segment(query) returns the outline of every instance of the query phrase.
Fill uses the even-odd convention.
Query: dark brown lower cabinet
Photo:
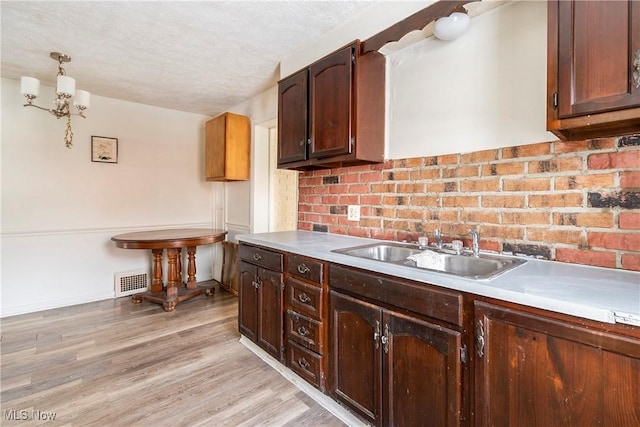
[[[640,426],[640,340],[633,338],[491,304],[476,300],[474,325],[476,338],[475,373],[475,426],[615,426]]]
[[[330,329],[331,349],[330,353],[331,395],[360,415],[367,421],[376,425],[395,426],[459,426],[462,409],[462,364],[461,360],[462,340],[461,333],[435,324],[386,309],[331,290],[330,301]]]
[[[282,273],[263,268],[241,260],[240,264],[239,297],[239,311],[238,315],[240,332],[253,341],[275,358],[284,361],[283,321],[282,310]]]

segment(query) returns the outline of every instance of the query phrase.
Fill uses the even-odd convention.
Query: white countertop
[[[360,258],[333,252],[333,250],[380,242],[376,240],[318,232],[297,231],[238,235],[238,241],[265,246],[318,259],[439,286],[446,288],[594,320],[611,323],[623,323],[640,326],[640,272],[635,272],[526,258],[527,262],[494,278],[485,280],[474,280],[436,272]]]

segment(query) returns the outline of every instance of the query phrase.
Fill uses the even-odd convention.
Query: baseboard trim
[[[275,359],[254,343],[242,335],[239,342],[263,360],[266,363],[277,371],[285,378],[323,407],[349,426],[354,427],[368,426],[364,422],[352,414],[346,409],[311,385],[288,368]]]
[[[14,306],[0,307],[0,318],[9,317],[19,315],[36,313],[37,312],[77,305],[99,301],[110,299],[125,298],[130,298],[130,296],[115,297],[113,287],[107,294],[96,294],[50,300],[45,301]],[[198,274],[198,283],[206,282],[212,280],[216,280],[212,274]]]
[[[55,300],[51,300],[27,304],[15,306],[2,307],[0,317],[1,318],[25,314],[29,314],[42,311],[61,308],[76,305],[88,303],[110,299],[114,299],[114,293],[112,288],[108,294],[100,294],[86,295],[78,297],[63,298]]]

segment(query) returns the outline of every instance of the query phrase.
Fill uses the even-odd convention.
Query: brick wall
[[[523,254],[559,261],[640,271],[640,135],[573,142],[549,142],[460,154],[393,160],[380,164],[301,173],[299,177],[298,229],[311,230],[396,241],[416,241],[420,235],[432,236],[435,229],[441,229],[445,242],[460,238],[469,247],[469,228],[480,230],[482,249],[499,252]],[[347,221],[347,205],[361,205],[360,221]]]

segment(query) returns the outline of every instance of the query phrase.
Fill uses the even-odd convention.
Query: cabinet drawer
[[[316,283],[320,286],[323,280],[323,263],[313,259],[307,258],[294,254],[290,254],[287,263],[287,271],[289,274],[311,282]]]
[[[321,373],[322,357],[315,353],[289,340],[287,347],[287,366],[304,379],[318,388],[322,388],[322,377]]]
[[[286,317],[286,331],[288,339],[294,341],[315,352],[322,353],[323,345],[321,332],[322,324],[315,320],[310,319],[293,311],[289,310]]]
[[[288,307],[294,311],[298,312],[321,321],[322,319],[323,296],[322,289],[316,286],[308,284],[294,278],[289,278],[287,281],[287,295]]]
[[[240,245],[239,254],[240,258],[253,264],[272,270],[280,272],[283,270],[283,255],[277,252],[250,245],[242,244]]]
[[[449,291],[424,284],[397,279],[379,274],[366,272],[347,267],[331,264],[329,274],[329,284],[331,288],[338,289],[370,299],[382,304],[387,304],[402,308],[459,326],[463,326],[462,294],[455,292]]]

